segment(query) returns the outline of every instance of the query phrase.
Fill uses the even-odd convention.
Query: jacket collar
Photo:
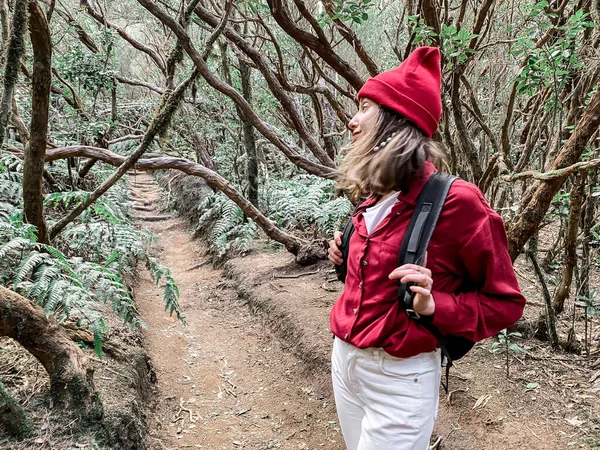
[[[409,180],[408,187],[408,191],[399,193],[398,200],[399,202],[403,202],[412,206],[416,206],[418,196],[427,181],[432,174],[437,171],[434,165],[431,161],[427,160],[424,166]],[[359,207],[356,212],[357,213],[371,206],[376,202],[378,197],[374,195],[370,195]]]
[[[412,206],[416,206],[418,196],[429,178],[437,170],[431,161],[427,160],[424,166],[409,180],[407,192],[401,192],[397,200],[410,204]]]

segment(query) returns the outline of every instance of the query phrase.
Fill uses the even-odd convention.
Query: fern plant
[[[252,240],[258,232],[258,228],[254,222],[246,220],[242,210],[224,194],[217,192],[205,198],[198,207],[202,214],[199,219],[196,231],[205,238],[211,253],[217,262],[221,261],[227,254],[242,253],[248,251]]]
[[[340,197],[335,198],[335,182],[308,175],[300,175],[288,180],[279,180],[272,183],[267,193],[265,202],[270,213],[269,217],[275,221],[279,226],[291,230],[296,229],[308,232],[312,231],[313,235],[326,236],[332,236],[333,232],[341,229],[348,218],[352,209],[352,205],[346,198]]]
[[[94,305],[110,302],[114,312],[123,319],[124,323],[133,327],[142,323],[126,283],[115,268],[83,260],[77,257],[70,258],[54,247],[38,243],[23,237],[15,237],[0,247],[0,268],[2,276],[1,282],[44,308],[45,313],[53,316],[60,322],[70,319],[76,319],[79,326],[87,326],[93,330],[95,339],[94,346],[97,352],[100,352],[103,331],[106,327],[101,311]]]
[[[1,152],[0,155],[0,200],[13,205],[17,205],[21,202],[22,194],[22,170],[23,166],[22,162],[17,156],[10,153]]]
[[[179,292],[169,270],[148,254],[147,245],[154,238],[149,232],[138,230],[134,227],[128,212],[128,188],[124,181],[119,183],[68,227],[50,246],[36,242],[35,228],[23,222],[20,189],[22,164],[11,155],[1,154],[0,159],[0,283],[7,286],[43,307],[47,315],[53,315],[58,321],[75,320],[79,325],[91,329],[94,335],[94,349],[100,356],[103,336],[108,332],[100,304],[109,304],[116,315],[122,319],[124,324],[133,327],[143,325],[124,276],[133,273],[138,261],[145,261],[155,282],[163,281],[165,308],[181,320],[185,320],[179,306]],[[44,200],[48,210],[70,209],[88,197],[89,192],[83,191],[49,193]],[[112,171],[94,167],[95,180],[106,178]],[[66,164],[55,164],[54,171],[62,170],[65,177]]]
[[[261,193],[260,201],[262,210],[267,212],[268,217],[280,227],[291,231],[298,230],[314,236],[332,236],[334,231],[342,229],[352,210],[352,204],[345,198],[335,196],[335,182],[308,175],[299,175],[287,180],[273,180]],[[196,230],[206,241],[213,256],[218,262],[229,254],[242,253],[250,249],[252,239],[257,235],[258,228],[255,223],[245,218],[242,210],[232,201],[222,193],[216,192],[206,197],[197,207],[201,213]]]

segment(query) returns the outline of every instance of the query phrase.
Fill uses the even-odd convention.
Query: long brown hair
[[[385,107],[380,106],[375,128],[362,135],[360,139],[347,145],[343,150],[346,154],[343,161],[338,178],[338,187],[344,190],[352,201],[356,202],[370,194],[384,194],[393,191],[407,191],[409,180],[423,167],[429,158],[438,168],[444,159],[444,153],[439,144],[431,139],[412,123]]]

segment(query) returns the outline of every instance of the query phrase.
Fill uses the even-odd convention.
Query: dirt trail
[[[212,268],[204,256],[205,250],[199,240],[192,240],[190,230],[181,219],[164,217],[158,209],[159,191],[149,174],[130,176],[133,198],[137,199],[134,212],[140,217],[140,223],[154,232],[158,239],[155,251],[170,270],[179,287],[181,305],[187,316],[187,325],[182,325],[164,311],[161,290],[143,269],[135,290],[136,302],[148,326],[145,336],[145,344],[157,375],[156,407],[149,418],[150,434],[149,446],[153,449],[201,448],[206,449],[344,449],[332,398],[323,395],[322,382],[303,373],[300,362],[282,349],[256,317],[251,314],[232,288],[222,279],[221,272]]]

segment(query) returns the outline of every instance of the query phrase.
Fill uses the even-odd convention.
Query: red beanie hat
[[[440,53],[438,48],[430,47],[421,47],[413,51],[405,61],[398,67],[368,79],[358,93],[358,98],[366,97],[406,118],[415,124],[430,138],[436,130],[441,117],[442,108],[440,87],[441,83]]]

